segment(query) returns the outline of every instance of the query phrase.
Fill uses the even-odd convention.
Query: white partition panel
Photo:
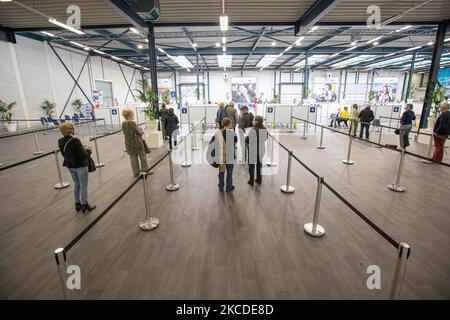
[[[100,108],[95,110],[95,114],[96,118],[104,118],[107,125],[111,126],[117,126],[117,127],[121,126],[120,112],[119,108]]]

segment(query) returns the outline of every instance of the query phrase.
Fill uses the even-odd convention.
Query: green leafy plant
[[[410,90],[409,94],[408,99],[413,99],[414,96],[417,91],[417,89],[415,85],[413,83],[410,88]]]
[[[167,105],[170,104],[170,99],[171,97],[170,92],[171,91],[167,90],[163,93],[162,98],[163,102]]]
[[[375,90],[371,90],[369,93],[368,97],[369,101],[369,103],[373,103],[376,97],[376,92]]]
[[[6,121],[9,125],[12,121],[12,110],[13,108],[16,104],[16,102],[9,103],[9,104],[1,100],[0,101],[0,117],[1,119]]]
[[[56,107],[56,104],[52,102],[47,99],[46,98],[42,104],[41,103],[41,108],[42,108],[46,116],[51,117],[53,114]]]
[[[150,87],[148,81],[145,79],[141,80],[136,81],[141,87],[141,89],[135,89],[138,93],[138,99],[142,102],[146,104],[147,106],[142,112],[146,115],[149,120],[155,120],[157,117],[159,105],[158,104],[158,96],[153,91]]]
[[[182,103],[182,97],[176,97],[176,99],[175,100],[177,105],[181,105]]]
[[[279,96],[274,90],[273,94],[273,98],[272,96],[273,103],[277,103],[279,98]]]
[[[432,105],[431,109],[435,117],[437,117],[440,113],[440,104],[449,98],[445,95],[445,89],[439,81],[434,81],[430,84],[431,86],[431,90],[430,92]]]
[[[72,102],[72,105],[74,109],[77,113],[82,113],[83,111],[83,106],[82,101],[81,99],[77,99]]]

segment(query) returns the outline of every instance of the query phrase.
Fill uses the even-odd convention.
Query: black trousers
[[[262,177],[261,173],[262,163],[259,161],[258,160],[256,164],[249,164],[249,171],[250,177],[249,181],[251,182],[255,181],[259,183],[263,182],[262,181]],[[256,167],[256,180],[255,177],[255,165]]]
[[[370,124],[366,123],[361,123],[361,125],[359,137],[362,138],[363,136],[363,132],[365,129],[365,133],[366,139],[369,139],[369,130]]]

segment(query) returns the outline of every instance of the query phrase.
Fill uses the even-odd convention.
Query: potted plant
[[[42,110],[43,108],[44,114],[48,117],[52,117],[53,114],[56,107],[56,104],[52,102],[47,99],[46,98],[42,104],[41,105]]]
[[[417,89],[414,84],[412,84],[410,89],[409,96],[407,98],[407,103],[412,103],[413,101],[414,96],[417,90]]]
[[[369,93],[368,97],[369,103],[370,104],[374,104],[376,97],[376,92],[375,90],[371,90]]]
[[[272,103],[279,103],[279,96],[275,91],[273,92]]]
[[[5,126],[8,132],[15,132],[17,129],[17,122],[13,121],[12,120],[12,109],[16,104],[16,102],[9,103],[9,104],[1,100],[0,101],[0,116],[2,120],[5,120]]]
[[[158,97],[151,89],[147,80],[143,79],[136,82],[141,86],[141,89],[135,89],[138,93],[138,99],[147,106],[142,112],[146,115],[147,120],[147,127],[152,133],[157,131],[158,120],[157,119],[159,105],[158,104]]]
[[[428,117],[428,122],[429,128],[432,128],[440,114],[440,104],[449,98],[445,95],[445,89],[440,82],[436,80],[437,81],[434,81],[430,84],[431,88],[430,94],[431,98],[431,110],[432,114]]]
[[[162,98],[163,102],[168,106],[170,104],[171,94],[170,96],[170,92],[171,91],[167,90],[163,93]]]
[[[83,106],[82,101],[81,99],[77,99],[73,101],[72,104],[73,107],[76,112],[77,113],[79,114],[83,112]]]

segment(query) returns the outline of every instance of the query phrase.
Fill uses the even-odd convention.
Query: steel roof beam
[[[127,1],[123,0],[102,0],[121,16],[127,20],[128,22],[141,31],[145,34],[148,34],[148,23],[131,8]]]
[[[295,24],[294,35],[297,35],[300,31],[305,30],[311,27],[315,24],[324,16],[329,12],[334,9],[337,5],[341,3],[342,0],[317,0],[303,15],[301,18],[297,20]]]
[[[249,58],[250,58],[252,54],[255,50],[260,42],[266,31],[266,27],[263,27],[260,32],[260,36],[258,38],[254,43],[249,54],[247,56],[244,62],[241,67],[241,69],[243,69],[247,63]]]
[[[190,36],[186,28],[184,27],[181,28],[191,44],[191,46],[194,42],[193,38]],[[199,58],[200,57],[202,61],[205,66],[206,70],[208,70],[208,66],[206,62],[203,58],[199,52]],[[198,50],[200,49],[194,48],[194,50],[196,53],[200,51]]]

